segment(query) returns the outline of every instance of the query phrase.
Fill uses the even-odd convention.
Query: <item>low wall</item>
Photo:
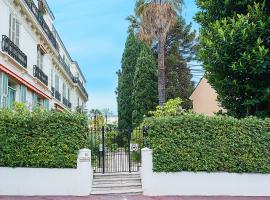
[[[84,149],[79,151],[77,163],[77,169],[45,169],[23,168],[0,168],[0,195],[27,196],[56,196],[60,195],[67,196],[86,196],[90,194],[92,182],[93,174],[91,167],[91,150]]]
[[[142,162],[141,173],[143,189],[145,195],[153,196],[172,195],[180,195],[195,196],[199,195],[206,196],[270,196],[270,174],[246,174],[224,173],[187,172],[167,173],[157,173],[153,172],[152,154],[152,150],[146,148],[142,150]]]

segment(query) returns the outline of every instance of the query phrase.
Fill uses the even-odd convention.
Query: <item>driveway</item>
[[[155,197],[135,196],[131,196],[117,195],[111,196],[101,195],[97,195],[99,196],[79,197],[16,197],[4,196],[0,196],[0,200],[270,200],[270,197],[171,197]]]

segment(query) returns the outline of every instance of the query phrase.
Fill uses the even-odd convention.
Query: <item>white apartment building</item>
[[[78,108],[83,108],[88,99],[88,95],[85,89],[85,85],[86,81],[77,62],[72,60],[53,24],[55,18],[48,5],[45,0],[0,0],[0,37],[1,42],[0,55],[0,108],[11,108],[15,101],[24,103],[28,106],[30,110],[37,106],[41,106],[47,109],[66,110],[74,111]]]

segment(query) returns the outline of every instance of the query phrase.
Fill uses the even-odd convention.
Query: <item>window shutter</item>
[[[38,97],[36,93],[34,91],[32,94],[32,108],[34,108],[38,106]]]
[[[3,73],[0,72],[0,110],[2,107],[2,82],[3,78],[2,80]]]
[[[9,18],[9,37],[11,40],[12,36],[12,16],[10,13]]]
[[[16,31],[15,35],[16,33],[15,38],[15,43],[19,48],[19,44],[20,30],[20,25],[18,20],[16,18],[16,30],[14,31]]]
[[[8,90],[8,78],[6,74],[2,73],[2,108],[7,108],[7,104]]]
[[[10,38],[15,44],[15,30],[16,26],[15,28],[16,24],[15,19],[12,15],[12,25],[11,30],[12,28],[11,33],[11,38]]]
[[[20,102],[22,103],[26,103],[26,98],[27,88],[23,85],[21,85],[20,88]]]
[[[44,109],[49,110],[49,103],[48,99],[44,99],[43,101],[43,105]]]

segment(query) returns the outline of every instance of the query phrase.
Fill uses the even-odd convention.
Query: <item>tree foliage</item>
[[[197,20],[201,23],[202,27],[200,42],[202,48],[200,52],[200,59],[203,61],[207,79],[217,92],[219,100],[222,106],[227,109],[229,114],[238,117],[243,117],[248,115],[265,116],[270,116],[270,58],[270,42],[269,37],[270,31],[270,19],[267,9],[263,4],[255,4],[250,1],[241,1],[241,4],[233,3],[235,1],[224,1],[231,3],[218,5],[216,0],[204,4],[202,0],[196,1],[204,10],[197,15]],[[216,6],[225,6],[221,14],[215,13]],[[207,22],[212,14],[212,22]]]
[[[118,117],[119,119],[118,124],[119,128],[123,129],[127,129],[131,127],[132,127],[132,113],[133,111],[132,100],[133,82],[137,60],[139,56],[141,43],[138,40],[136,36],[133,32],[130,32],[127,38],[127,39],[124,52],[122,58],[122,65],[121,69],[118,73],[118,86],[117,91],[118,113]]]
[[[134,86],[132,96],[133,108],[132,119],[134,127],[138,126],[143,120],[143,116],[148,115],[149,111],[154,110],[154,109],[158,103],[157,84],[157,69],[155,60],[153,54],[152,50],[145,44],[144,44],[141,49],[140,55],[137,61],[135,75],[133,84]]]

